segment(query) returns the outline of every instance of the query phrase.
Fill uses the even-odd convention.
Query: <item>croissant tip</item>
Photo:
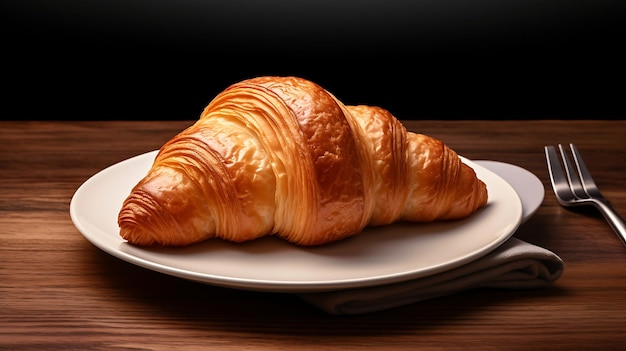
[[[119,234],[123,239],[130,244],[138,246],[151,246],[157,244],[157,242],[154,238],[138,228],[134,226],[130,227],[126,225],[121,225]]]

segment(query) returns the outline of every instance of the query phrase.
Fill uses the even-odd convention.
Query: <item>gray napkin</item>
[[[457,268],[437,274],[409,281],[386,285],[325,292],[299,294],[301,298],[329,314],[340,315],[361,314],[385,310],[474,288],[487,287],[492,288],[529,289],[549,286],[561,276],[564,266],[562,259],[551,251],[513,237],[493,251],[484,256]]]

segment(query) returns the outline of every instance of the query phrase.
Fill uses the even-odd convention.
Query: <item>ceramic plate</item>
[[[258,291],[289,292],[314,292],[379,285],[427,276],[454,268],[484,255],[499,246],[513,234],[522,221],[523,210],[520,198],[511,184],[486,167],[462,157],[463,162],[471,166],[487,185],[490,197],[487,205],[467,219],[425,224],[397,224],[367,229],[355,236],[332,244],[309,248],[295,246],[275,237],[268,237],[241,244],[235,244],[216,239],[182,248],[139,248],[125,242],[119,235],[117,216],[122,203],[134,185],[146,174],[156,155],[154,151],[122,161],[95,174],[77,189],[70,203],[70,213],[73,223],[84,237],[95,246],[116,257],[141,267],[178,277],[212,285]]]

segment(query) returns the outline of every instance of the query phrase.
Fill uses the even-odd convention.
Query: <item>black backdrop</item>
[[[237,0],[101,0],[66,1],[4,0],[2,4],[3,87],[1,114],[3,119],[195,119],[214,95],[234,82],[258,75],[298,75],[318,82],[347,104],[365,103],[385,107],[401,119],[453,119],[624,118],[624,96],[623,1],[613,0],[450,1],[348,0],[253,1]]]

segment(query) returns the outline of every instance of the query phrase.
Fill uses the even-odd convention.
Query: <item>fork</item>
[[[551,184],[557,199],[560,204],[565,207],[587,205],[593,205],[598,209],[621,239],[622,243],[626,245],[626,223],[622,217],[618,214],[609,202],[602,194],[590,174],[580,154],[574,144],[569,143],[574,164],[570,161],[562,145],[558,145],[561,160],[564,166],[562,166],[554,146],[545,146],[545,153]]]

